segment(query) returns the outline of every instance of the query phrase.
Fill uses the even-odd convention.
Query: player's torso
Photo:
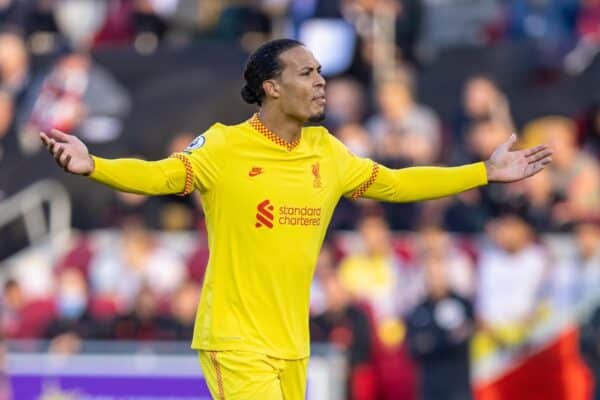
[[[225,144],[214,161],[218,163],[218,180],[203,197],[211,254],[198,315],[196,346],[214,349],[244,349],[271,354],[284,358],[305,357],[308,353],[308,336],[307,323],[310,285],[320,246],[332,213],[340,194],[337,167],[328,147],[328,138],[318,132],[313,136],[303,135],[298,146],[290,150],[283,146],[270,142],[257,131],[247,125],[239,130],[228,128]]]
[[[328,152],[325,144],[304,136],[292,151],[266,141],[255,132],[244,130],[234,139],[230,151],[231,158],[224,167],[223,179],[217,186],[218,196],[236,216],[237,222],[249,228],[258,230],[287,229],[318,231],[325,228],[333,209],[339,198],[339,193],[336,167]]]

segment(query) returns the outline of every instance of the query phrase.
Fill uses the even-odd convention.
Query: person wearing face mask
[[[50,346],[50,350],[63,353],[72,353],[79,351],[81,339],[100,338],[103,336],[99,324],[90,313],[88,309],[88,299],[89,295],[87,283],[81,271],[74,268],[69,268],[64,270],[58,278],[56,300],[57,318],[51,321],[46,329],[45,337],[51,339]]]

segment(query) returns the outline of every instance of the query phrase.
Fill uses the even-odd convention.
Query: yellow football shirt
[[[304,127],[297,143],[287,143],[268,130],[255,115],[249,121],[233,126],[215,124],[193,142],[184,153],[177,154],[183,162],[173,158],[154,162],[135,160],[105,160],[94,156],[96,168],[91,178],[121,190],[150,194],[163,194],[181,191],[186,177],[193,176],[193,186],[201,192],[207,227],[210,256],[197,314],[192,347],[201,350],[233,350],[257,352],[284,359],[299,359],[309,356],[309,304],[310,286],[317,257],[333,211],[341,196],[356,198],[361,196],[388,201],[413,201],[444,196],[485,184],[487,180],[483,163],[451,168],[426,167],[390,170],[367,159],[356,157],[323,127]]]
[[[193,348],[216,350],[243,350],[264,353],[278,358],[297,359],[309,356],[308,322],[310,286],[316,261],[327,227],[340,196],[357,188],[367,180],[373,171],[373,162],[366,160],[358,162],[352,170],[342,170],[339,161],[347,154],[339,154],[341,147],[334,144],[330,135],[322,128],[304,128],[298,143],[286,143],[270,132],[254,117],[251,121],[230,127],[216,123],[205,133],[201,147],[188,152],[194,170],[195,186],[200,188],[207,226],[210,256],[195,325]]]

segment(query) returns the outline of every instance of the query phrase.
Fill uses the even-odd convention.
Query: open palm
[[[514,182],[531,176],[539,172],[547,165],[551,163],[552,152],[546,144],[523,150],[510,151],[510,149],[515,143],[517,138],[514,133],[509,139],[495,150],[489,160],[485,162],[488,174],[488,180],[491,182]]]
[[[87,147],[83,142],[76,137],[54,129],[47,133],[41,132],[40,137],[42,141],[56,161],[65,171],[75,174],[86,175],[90,174],[94,168],[94,164],[92,159],[89,154]]]

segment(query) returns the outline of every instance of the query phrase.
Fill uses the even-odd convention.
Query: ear
[[[276,99],[280,97],[281,93],[281,88],[277,81],[273,79],[271,79],[263,82],[262,86],[265,93],[268,97],[271,97]]]

